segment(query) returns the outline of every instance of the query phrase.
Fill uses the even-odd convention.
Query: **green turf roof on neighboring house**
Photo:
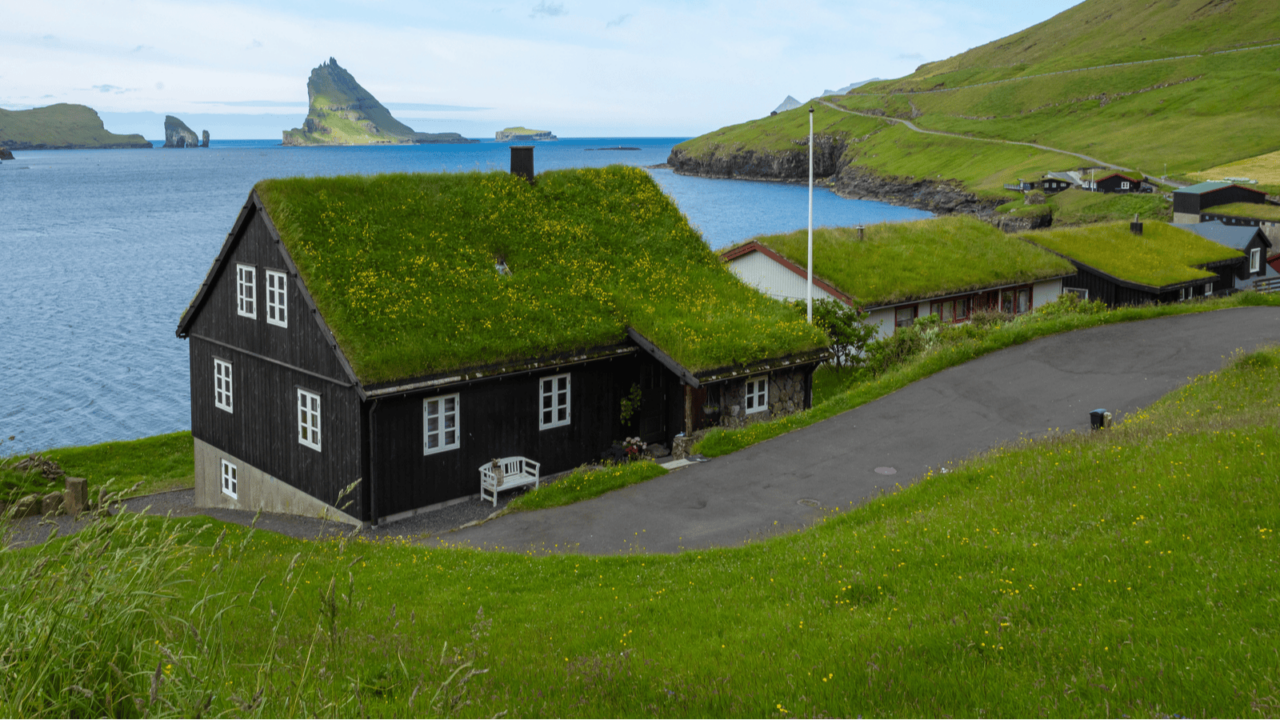
[[[361,382],[366,384],[438,374],[458,369],[540,357],[624,342],[631,326],[692,372],[762,361],[826,347],[826,337],[798,313],[743,284],[722,265],[672,202],[643,169],[614,166],[602,169],[561,170],[540,174],[535,185],[505,172],[296,178],[261,181],[255,188],[309,290]],[[511,273],[499,273],[494,264],[502,260]]]
[[[970,216],[958,215],[911,222],[877,224],[865,228],[865,239],[859,240],[855,228],[819,228],[814,231],[814,274],[868,307],[940,296],[984,288],[1043,280],[1074,274],[1074,267],[1068,262]],[[803,268],[807,268],[807,230],[755,239]]]
[[[1155,288],[1212,277],[1214,274],[1198,267],[1210,263],[1244,257],[1240,252],[1203,238],[1189,231],[1160,222],[1146,222],[1141,236],[1131,234],[1128,222],[1118,222],[1056,230],[1043,230],[1024,233],[1023,237],[1035,243],[1121,280]]]
[[[1232,204],[1217,205],[1202,209],[1200,214],[1215,214],[1272,221],[1280,221],[1280,206],[1257,203],[1230,203]]]

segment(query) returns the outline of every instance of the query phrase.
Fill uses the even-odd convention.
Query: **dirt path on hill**
[[[923,129],[908,120],[889,116],[850,110],[819,98],[819,102],[832,109],[849,114],[883,120],[904,125],[909,129],[917,133],[952,137],[971,141],[1024,146],[1076,157],[1098,165],[1107,167],[1124,172],[1129,172],[1133,169],[1113,164],[1090,156],[1034,143],[986,138],[978,138],[956,133]]]

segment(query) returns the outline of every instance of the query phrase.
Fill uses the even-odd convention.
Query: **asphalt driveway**
[[[1198,375],[1218,370],[1232,352],[1280,342],[1280,307],[1242,308],[1106,326],[1039,339],[954,367],[841,415],[747,449],[588,501],[549,510],[516,513],[440,537],[442,543],[519,552],[668,553],[688,549],[733,546],[758,538],[803,527],[834,508],[861,502],[896,484],[909,485],[928,471],[1025,436],[1037,436],[1056,430],[1089,430],[1089,411],[1104,407],[1119,417],[1149,404]]]

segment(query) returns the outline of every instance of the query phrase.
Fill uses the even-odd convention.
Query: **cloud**
[[[614,19],[607,22],[606,24],[606,28],[618,27],[627,22],[632,16],[632,14],[628,13],[620,15]]]
[[[54,43],[58,42],[58,38],[51,34],[47,34],[42,37],[42,40],[49,43]]]
[[[104,84],[102,85],[92,85],[92,89],[96,90],[102,93],[113,93],[119,95],[134,91],[136,89],[124,88],[108,84]]]
[[[461,106],[441,104],[405,103],[388,102],[383,105],[391,110],[426,111],[480,111],[489,110],[493,108],[481,107]]]
[[[129,52],[137,53],[142,52],[148,50],[155,49],[151,46],[145,45],[138,45],[132,50]]]
[[[254,39],[247,45],[246,49],[251,50],[262,48],[263,44],[260,40]]]
[[[895,60],[910,61],[915,61],[924,60],[923,54],[919,53],[904,53],[895,57]]]
[[[563,3],[552,3],[545,0],[542,0],[532,9],[530,17],[535,18],[540,15],[548,17],[559,17],[568,13],[565,9]]]
[[[156,90],[164,90],[165,86],[163,82],[162,82],[157,81],[155,85]]]

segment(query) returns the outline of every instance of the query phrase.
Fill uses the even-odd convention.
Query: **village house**
[[[1214,207],[1243,204],[1266,205],[1266,192],[1229,182],[1215,181],[1204,182],[1175,190],[1173,194],[1174,204],[1174,222],[1180,224],[1192,224],[1220,218],[1213,217],[1206,211]]]
[[[1140,175],[1136,177],[1121,173],[1111,173],[1092,182],[1094,191],[1106,193],[1133,193],[1142,191],[1143,179]]]
[[[1260,227],[1255,226],[1231,225],[1216,220],[1193,224],[1175,224],[1175,226],[1190,231],[1206,239],[1239,251],[1245,256],[1246,260],[1237,270],[1234,286],[1236,290],[1251,289],[1257,280],[1275,276],[1275,272],[1268,264],[1267,259],[1273,244]]]
[[[814,298],[831,298],[867,311],[880,339],[928,314],[937,314],[944,323],[966,323],[976,310],[993,310],[1022,315],[1055,299],[1061,294],[1062,279],[1075,273],[1070,263],[969,216],[954,216],[904,223],[886,223],[864,228],[821,228],[814,231]],[[807,277],[807,232],[801,231],[785,235],[760,237],[722,252],[727,266],[746,283],[773,297],[784,300],[805,300]]]
[[[196,505],[335,517],[352,524],[388,522],[480,492],[481,468],[496,458],[521,457],[540,464],[543,476],[597,459],[616,442],[633,435],[662,445],[716,422],[745,423],[809,407],[814,366],[830,357],[826,337],[794,310],[762,297],[733,278],[646,172],[621,166],[532,174],[532,159],[513,149],[513,166],[527,172],[399,175],[268,180],[256,185],[176,331],[189,342]]]
[[[1088,300],[1101,300],[1110,307],[1173,302],[1231,292],[1246,260],[1244,253],[1203,238],[1190,231],[1163,223],[1134,223],[1112,223],[1070,228],[1033,231],[1022,234],[1022,238],[1064,257],[1077,269],[1074,275],[1063,280],[1064,291],[1073,292]]]

